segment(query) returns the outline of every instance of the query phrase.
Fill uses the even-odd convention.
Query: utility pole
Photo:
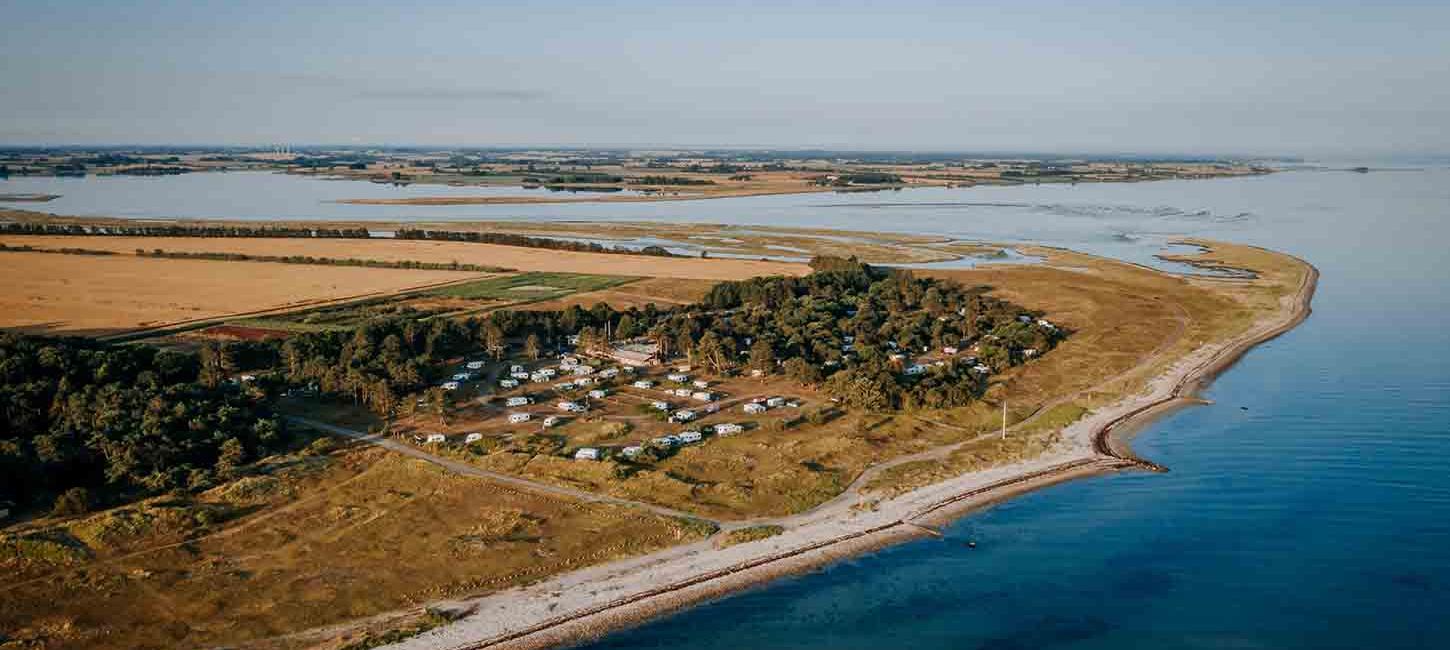
[[[1002,404],[1002,414],[1001,437],[1004,441],[1007,434],[1007,401],[1004,397]]]

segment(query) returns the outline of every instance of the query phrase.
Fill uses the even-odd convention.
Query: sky
[[[0,144],[407,144],[454,146],[694,146],[971,151],[1313,155],[1450,152],[1450,3],[1125,2],[679,2],[419,3],[398,2],[0,1]]]

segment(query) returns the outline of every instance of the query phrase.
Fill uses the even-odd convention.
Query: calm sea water
[[[1079,481],[1028,495],[958,521],[944,539],[908,543],[728,598],[604,639],[593,648],[951,648],[1450,648],[1450,271],[1450,169],[1378,173],[1301,172],[1234,180],[913,191],[860,195],[815,195],[665,204],[514,206],[343,210],[318,201],[361,194],[334,184],[285,178],[269,213],[256,212],[239,190],[224,204],[160,202],[140,179],[88,210],[67,206],[94,200],[92,181],[0,181],[0,192],[44,191],[57,182],[68,196],[43,208],[57,212],[159,216],[398,218],[658,219],[931,232],[976,239],[1044,241],[1146,263],[1174,235],[1201,235],[1263,245],[1303,256],[1323,271],[1312,317],[1297,329],[1253,351],[1206,393],[1216,404],[1178,412],[1144,430],[1134,442],[1139,452],[1173,469],[1167,474],[1126,474]],[[225,182],[250,183],[249,175],[228,175]]]

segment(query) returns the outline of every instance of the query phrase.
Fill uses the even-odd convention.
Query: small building
[[[248,383],[256,381],[256,376],[252,374],[239,374],[239,380],[243,383]]]
[[[890,353],[887,358],[891,361],[904,361],[906,355],[899,353]]]
[[[503,379],[499,381],[499,387],[506,389],[510,389],[515,388],[519,386],[519,381],[515,379]]]
[[[549,381],[552,377],[552,375],[545,374],[541,372],[535,372],[530,375],[529,379],[534,382],[545,382]]]
[[[762,414],[766,412],[767,408],[765,405],[757,403],[749,403],[744,405],[743,409],[745,413],[754,415],[757,414]]]
[[[531,414],[527,413],[511,413],[508,418],[509,422],[513,424],[517,424],[527,422],[531,420]]]
[[[679,373],[687,373],[692,371],[692,365],[680,365],[675,367],[675,371]]]
[[[561,418],[557,416],[551,415],[546,417],[542,421],[542,426],[545,428],[551,428],[557,425],[561,422]]]
[[[717,413],[719,410],[719,404],[715,403],[709,403],[704,406],[703,409],[706,413]]]
[[[464,366],[469,370],[479,370],[483,368],[486,362],[480,361],[470,361]]]
[[[697,416],[695,412],[691,410],[680,410],[675,412],[671,415],[671,419],[680,422],[686,422],[694,420]]]
[[[764,376],[764,371],[760,369],[752,369],[750,372],[750,376],[754,378],[758,378]]]
[[[679,437],[682,443],[687,444],[702,442],[703,435],[700,431],[690,430],[689,431],[685,431],[679,434]]]
[[[525,396],[508,397],[505,402],[505,405],[509,407],[514,407],[525,406],[533,403],[533,399]]]
[[[973,371],[983,375],[990,374],[991,368],[984,364],[979,363],[972,368]]]
[[[633,459],[643,452],[643,447],[641,446],[634,445],[625,447],[621,450],[621,454],[626,458]]]
[[[662,411],[667,411],[671,408],[668,402],[662,401],[654,401],[651,405],[654,409]]]
[[[785,399],[781,397],[772,397],[767,399],[765,403],[767,407],[772,408],[782,407],[785,403]]]
[[[451,379],[455,381],[467,381],[472,379],[472,374],[465,372],[452,375]]]
[[[1027,348],[1022,350],[1022,353],[1025,358],[1034,358],[1037,354],[1037,350],[1034,348]]]
[[[510,373],[510,377],[517,380],[524,381],[530,380],[534,376],[529,373],[522,371],[516,371]]]
[[[578,345],[580,341],[580,336],[577,334],[566,335],[566,342],[570,345]]]
[[[527,371],[523,365],[516,364],[510,365],[510,373],[524,373]]]
[[[950,346],[946,346],[942,350],[944,354],[949,355],[954,355],[958,354],[959,350],[957,347]]]
[[[566,401],[561,401],[556,404],[556,408],[562,411],[577,413],[585,411],[585,407],[580,403],[564,400]]]
[[[554,385],[554,389],[561,391],[570,391],[575,389],[576,385],[574,382],[562,382]]]
[[[474,432],[467,434],[464,439],[465,444],[470,444],[482,440],[483,434]]]
[[[671,373],[666,375],[666,379],[669,381],[679,383],[684,383],[689,381],[689,375],[682,373]]]
[[[653,388],[654,384],[652,381],[644,380],[641,380],[633,382],[632,386],[636,388],[643,389],[649,389]]]
[[[715,400],[715,396],[712,392],[706,391],[696,391],[691,394],[692,398],[698,401],[705,402],[711,402]]]
[[[588,386],[596,383],[593,377],[577,377],[573,382],[576,387]]]
[[[743,432],[743,426],[735,423],[722,423],[714,426],[714,434],[721,436],[727,436]]]
[[[697,379],[692,382],[693,386],[698,389],[704,389],[708,388],[710,384],[707,380]]]
[[[914,364],[903,369],[906,375],[919,375],[923,374],[927,371],[928,367],[918,364]]]
[[[656,343],[644,341],[635,341],[612,347],[604,356],[621,364],[628,368],[652,366],[658,362],[659,347]]]
[[[580,364],[572,368],[572,373],[577,376],[584,376],[594,374],[595,370],[593,366]]]
[[[460,383],[456,381],[448,381],[441,384],[441,388],[448,391],[454,391],[460,388]]]
[[[553,377],[558,374],[558,370],[550,367],[538,369],[536,372],[546,377]]]
[[[573,457],[577,460],[599,460],[601,456],[599,449],[591,447],[578,448]]]
[[[446,435],[439,433],[434,433],[426,435],[425,442],[429,444],[438,444],[446,442]]]
[[[1023,314],[1025,315],[1019,315],[1018,320],[1023,323],[1032,323],[1033,321],[1032,316]]]
[[[678,436],[672,435],[665,435],[667,436],[658,437],[651,440],[651,443],[656,446],[665,447],[672,447],[680,443]]]
[[[672,394],[678,397],[684,397],[689,398],[692,394],[691,388],[682,388],[673,389]]]
[[[1036,322],[1039,327],[1050,330],[1056,330],[1057,328],[1054,324],[1049,321],[1045,319],[1038,319]]]
[[[577,357],[568,356],[561,358],[559,365],[562,369],[570,369],[577,366],[581,363]]]
[[[615,368],[608,368],[603,370],[599,371],[598,376],[602,378],[612,378],[616,377],[619,373],[619,369]]]
[[[607,390],[603,389],[596,389],[588,392],[588,396],[592,399],[601,399],[606,398],[608,394]]]

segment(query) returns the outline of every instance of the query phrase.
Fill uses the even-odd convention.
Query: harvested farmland
[[[0,293],[0,326],[35,333],[103,335],[238,314],[299,307],[362,296],[384,294],[466,279],[478,275],[459,272],[384,269],[140,258],[132,255],[92,256],[0,252],[0,272],[7,278],[6,289]]]

